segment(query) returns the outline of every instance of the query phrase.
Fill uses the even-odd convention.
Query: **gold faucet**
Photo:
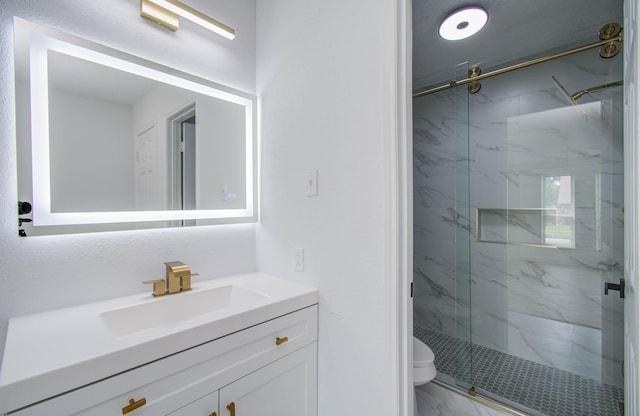
[[[159,279],[143,281],[144,284],[153,284],[153,296],[163,296],[167,294],[174,294],[186,291],[191,290],[191,277],[199,275],[196,273],[192,273],[187,265],[179,261],[165,262],[166,268],[166,275],[165,279]]]

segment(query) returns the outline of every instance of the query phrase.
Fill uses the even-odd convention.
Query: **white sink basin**
[[[261,273],[249,273],[197,282],[191,291],[154,298],[148,292],[29,315],[10,318],[0,374],[0,415],[78,388],[145,364],[306,307],[318,303],[318,291],[314,288]]]
[[[160,297],[148,302],[136,304],[102,312],[100,316],[113,335],[121,337],[158,327],[169,327],[176,326],[183,322],[201,315],[225,309],[249,306],[267,298],[269,296],[235,285],[228,285],[219,287],[196,289],[186,292]]]

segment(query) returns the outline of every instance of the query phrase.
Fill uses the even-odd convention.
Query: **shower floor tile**
[[[439,374],[452,377],[465,384],[472,385],[482,394],[508,404],[512,404],[535,415],[560,416],[619,416],[619,402],[623,402],[623,390],[588,378],[481,346],[476,345],[415,325],[413,334],[428,345],[434,351],[436,368]]]

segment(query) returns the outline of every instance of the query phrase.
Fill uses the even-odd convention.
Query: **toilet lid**
[[[434,359],[434,355],[432,351],[428,346],[418,339],[414,337],[413,340],[413,367],[424,367],[428,366],[433,365]]]

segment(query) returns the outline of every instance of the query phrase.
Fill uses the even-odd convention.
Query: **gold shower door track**
[[[412,98],[415,99],[456,87],[468,84],[499,75],[539,64],[588,50],[600,47],[606,47],[613,42],[622,42],[624,38],[624,32],[621,30],[615,37],[601,40],[600,41],[577,47],[561,52],[537,58],[524,62],[501,68],[482,74],[476,75],[472,75],[467,78],[459,80],[452,80],[446,84],[419,92],[413,94]]]

